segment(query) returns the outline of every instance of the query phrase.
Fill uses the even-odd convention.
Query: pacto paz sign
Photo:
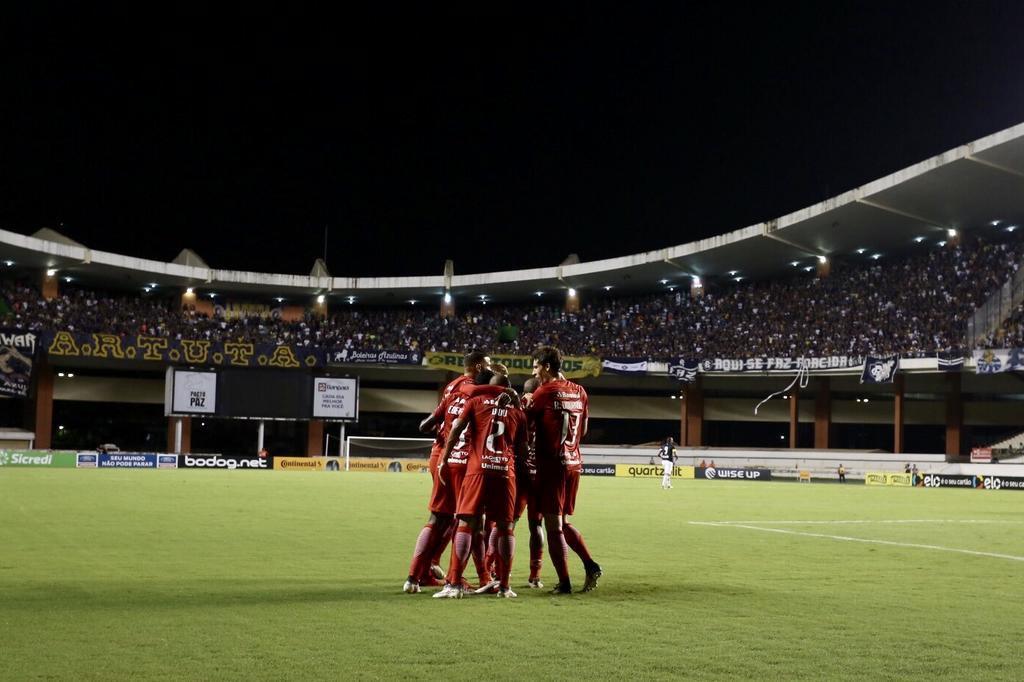
[[[217,376],[215,372],[188,371],[173,370],[173,392],[172,413],[181,414],[215,414],[216,408]]]

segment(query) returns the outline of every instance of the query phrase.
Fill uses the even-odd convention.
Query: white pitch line
[[[697,524],[705,523],[719,525],[767,524],[772,525],[840,525],[863,524],[890,524],[945,523],[980,524],[1022,524],[1024,521],[985,519],[987,520],[973,519],[899,519],[879,520],[859,519],[857,520],[756,520],[738,521],[690,522]]]
[[[698,525],[745,529],[791,535],[830,539],[844,541],[912,548],[926,549],[994,558],[1004,559],[1024,562],[1024,557],[1018,556],[931,545],[860,538],[845,536],[795,531],[775,528],[767,528],[736,523],[722,524],[724,523],[689,521],[693,525]]]

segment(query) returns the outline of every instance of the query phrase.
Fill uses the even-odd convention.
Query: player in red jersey
[[[469,462],[460,493],[457,511],[458,519],[452,565],[445,588],[433,596],[437,598],[461,598],[463,594],[463,572],[468,561],[473,536],[482,523],[484,511],[498,529],[497,545],[499,586],[498,597],[508,598],[517,596],[509,587],[509,576],[514,555],[515,468],[517,459],[526,457],[526,432],[525,415],[516,405],[503,398],[508,381],[506,375],[493,375],[490,386],[477,385],[474,396],[467,400],[447,437],[445,454],[449,453],[463,435],[471,444]],[[447,481],[449,474],[448,458],[442,455],[439,474],[441,481]],[[483,383],[486,372],[477,377],[478,385]]]
[[[418,593],[422,582],[428,579],[429,571],[439,560],[454,528],[454,514],[465,461],[465,448],[457,449],[455,455],[457,471],[453,476],[453,483],[448,486],[441,486],[437,478],[438,464],[443,451],[447,434],[452,422],[461,408],[466,395],[459,389],[472,385],[473,377],[490,367],[490,358],[483,351],[473,351],[464,356],[464,373],[447,384],[443,390],[442,397],[434,412],[421,422],[420,429],[425,433],[435,432],[435,439],[428,464],[432,479],[432,489],[428,507],[430,514],[426,525],[421,529],[415,545],[408,576],[402,590],[407,593]]]
[[[540,577],[544,549],[543,516],[539,508],[535,440],[535,432],[532,425],[528,423],[527,442],[527,456],[517,471],[517,501],[515,518],[518,522],[525,509],[530,536],[529,546],[530,550],[530,570],[527,586],[538,589],[543,587]],[[523,391],[524,404],[532,401],[532,395],[540,385],[539,381],[535,376],[524,382]]]
[[[529,421],[536,431],[536,451],[538,480],[538,496],[550,550],[549,554],[560,582],[552,591],[553,595],[573,592],[568,570],[568,548],[572,549],[583,561],[586,577],[582,592],[588,592],[596,588],[603,569],[593,559],[580,533],[567,519],[574,511],[582,464],[580,443],[587,431],[589,411],[587,394],[583,387],[560,376],[561,354],[555,347],[543,346],[534,353],[534,373],[541,385],[533,394],[527,409]]]

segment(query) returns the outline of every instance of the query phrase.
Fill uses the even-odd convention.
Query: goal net
[[[351,436],[346,439],[345,456],[345,469],[351,471],[412,472],[427,472],[429,455],[435,439],[427,438],[396,438]]]

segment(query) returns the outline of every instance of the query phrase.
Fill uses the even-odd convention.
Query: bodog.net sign
[[[324,471],[326,464],[326,458],[288,457],[275,457],[273,461],[273,467],[275,470],[298,471]]]
[[[615,464],[615,477],[644,478],[661,478],[663,475],[663,468],[660,464],[654,465]],[[692,479],[695,477],[694,472],[694,466],[676,466],[673,470],[673,478],[684,479]]]

